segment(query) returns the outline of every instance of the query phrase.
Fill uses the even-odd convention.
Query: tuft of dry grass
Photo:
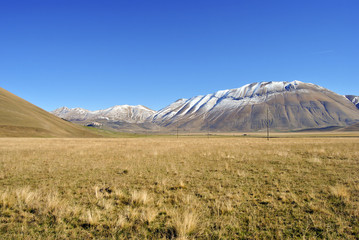
[[[313,158],[309,158],[308,161],[308,162],[316,164],[321,164],[322,162],[320,158],[316,157],[311,157]]]
[[[187,239],[188,236],[196,229],[197,225],[198,219],[197,215],[194,210],[186,210],[183,212],[179,212],[181,213],[176,212],[172,219],[173,223],[172,223],[175,230],[179,239]]]
[[[135,190],[135,191],[132,192],[131,197],[131,203],[136,206],[145,205],[149,202],[150,198],[150,197],[146,190],[145,192],[144,190],[140,191]]]
[[[330,193],[334,196],[338,198],[340,198],[348,200],[350,197],[350,193],[347,187],[343,185],[334,185],[336,186],[331,186],[329,187],[330,191]]]

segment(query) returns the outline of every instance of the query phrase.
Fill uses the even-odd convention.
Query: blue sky
[[[180,98],[186,98],[230,88],[236,88],[248,83],[264,81],[287,81],[298,80],[317,84],[341,94],[359,94],[359,0],[270,0],[224,0],[220,1],[204,0],[130,0],[126,1],[116,0],[97,1],[91,0],[1,0],[0,5],[0,86],[49,111],[61,106],[81,107],[93,110],[124,104],[136,105],[141,104],[157,110]]]

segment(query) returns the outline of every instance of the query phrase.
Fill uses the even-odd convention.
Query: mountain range
[[[70,109],[66,107],[62,107],[55,110],[51,112],[53,114],[61,118],[71,121],[93,121],[97,120],[116,121],[122,121],[130,123],[141,123],[145,122],[145,120],[157,112],[141,105],[136,106],[122,105],[117,105],[103,110],[91,111],[81,108],[76,108]]]
[[[211,94],[195,96],[189,99],[180,99],[157,112],[142,106],[130,106],[126,105],[116,106],[103,110],[91,111],[80,108],[71,109],[64,107],[54,110],[53,114],[67,120],[85,125],[100,126],[118,130],[134,130],[139,131],[155,129],[161,131],[180,129],[184,131],[256,131],[266,128],[267,123],[272,128],[280,130],[295,130],[309,128],[322,128],[334,126],[346,127],[359,122],[359,97],[351,95],[343,96],[317,85],[298,81],[290,82],[263,82],[248,84],[239,88],[223,90]]]

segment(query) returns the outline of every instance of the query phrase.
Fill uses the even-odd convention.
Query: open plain
[[[268,140],[262,137],[224,136],[220,137],[188,136],[175,137],[171,136],[144,136],[137,138],[66,139],[54,138],[0,138],[0,239],[129,239],[292,239],[359,239],[359,135],[348,132],[347,136],[303,135],[292,138],[288,135]]]

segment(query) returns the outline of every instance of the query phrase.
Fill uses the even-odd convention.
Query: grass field
[[[103,139],[68,139],[0,138],[0,239],[127,239],[271,239],[359,239],[359,137],[274,138],[269,141],[263,138],[223,137],[154,137]]]

